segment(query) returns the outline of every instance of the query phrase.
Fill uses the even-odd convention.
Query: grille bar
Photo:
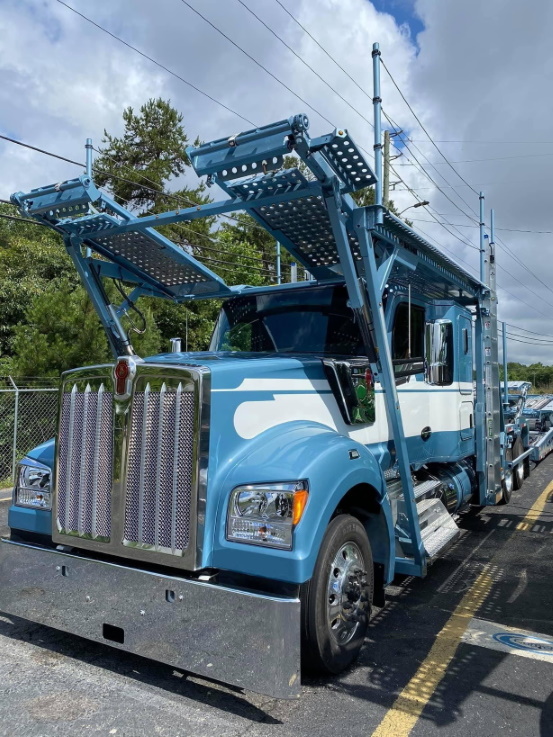
[[[135,392],[133,397],[128,449],[125,508],[124,545],[181,556],[187,550],[190,538],[190,520],[193,486],[195,396],[193,392],[184,390],[181,382],[176,386],[169,386],[164,382],[158,391],[152,391],[149,382],[143,392]]]
[[[58,525],[64,533],[106,542],[111,538],[111,492],[113,459],[112,394],[105,391],[103,383],[95,392],[88,383],[83,393],[75,382],[70,392],[63,393],[59,438]]]

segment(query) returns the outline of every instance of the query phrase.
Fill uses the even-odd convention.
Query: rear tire
[[[501,499],[498,504],[505,505],[509,503],[511,499],[513,487],[513,471],[510,469],[506,469],[505,475],[502,484],[502,490],[503,494]]]
[[[522,460],[513,470],[513,489],[518,490],[521,488],[525,477],[524,463]],[[524,452],[524,448],[521,439],[517,438],[511,451],[511,457],[516,458]]]
[[[363,645],[369,621],[373,594],[374,580],[373,562],[370,546],[365,529],[359,520],[347,514],[341,514],[331,521],[324,535],[312,579],[303,586],[300,594],[302,602],[302,664],[306,670],[317,673],[336,674],[348,667],[357,657]]]

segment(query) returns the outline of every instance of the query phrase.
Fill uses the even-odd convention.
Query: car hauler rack
[[[529,445],[532,450],[530,457],[533,461],[538,462],[542,460],[553,450],[553,395],[537,395],[527,394],[525,404],[522,414],[529,426]]]
[[[381,205],[358,207],[351,194],[379,182],[379,158],[374,171],[345,128],[312,139],[307,117],[302,114],[188,150],[194,170],[226,194],[223,200],[138,218],[96,187],[89,170],[84,176],[12,196],[22,213],[59,232],[104,326],[116,363],[64,373],[57,441],[25,459],[8,517],[12,536],[0,542],[0,610],[272,696],[293,697],[299,693],[300,632],[312,666],[337,673],[350,663],[363,644],[372,598],[382,605],[385,585],[398,573],[424,576],[428,565],[459,537],[456,511],[509,501],[513,469],[524,459],[509,457],[499,386],[494,245],[485,243],[485,280],[478,281]],[[312,275],[313,281],[279,286],[232,286],[158,231],[163,225],[245,210]],[[143,295],[181,302],[212,298],[225,300],[209,352],[137,357],[121,321],[125,311]],[[102,281],[116,278],[133,289],[120,305],[112,304]],[[21,483],[33,485],[26,468],[41,482],[40,495]],[[473,330],[475,335],[476,402],[473,395]],[[298,158],[298,167],[283,169],[285,155]]]

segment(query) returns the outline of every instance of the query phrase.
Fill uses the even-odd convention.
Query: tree
[[[74,285],[68,278],[60,278],[52,281],[44,291],[32,298],[25,315],[25,320],[15,328],[13,370],[15,374],[23,376],[58,376],[61,372],[79,366],[108,362],[113,359],[109,349],[106,336],[93,307],[83,287]],[[144,355],[159,353],[160,335],[151,314],[151,310],[146,309],[145,314],[148,329],[144,335],[137,335],[133,342],[138,351]]]

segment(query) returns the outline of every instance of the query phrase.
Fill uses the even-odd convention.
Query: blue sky
[[[414,42],[416,42],[416,36],[425,28],[422,22],[415,12],[415,0],[372,0],[372,3],[379,12],[391,14],[399,25],[406,25],[409,27],[411,36]]]

